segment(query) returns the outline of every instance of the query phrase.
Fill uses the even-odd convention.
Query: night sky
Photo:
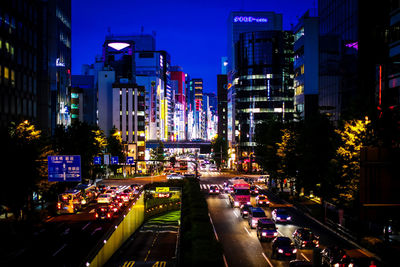
[[[166,50],[171,56],[171,64],[183,67],[184,72],[189,74],[192,78],[204,78],[204,92],[216,92],[216,75],[220,73],[220,62],[222,56],[226,56],[227,38],[227,19],[230,11],[272,11],[283,14],[283,23],[285,31],[291,29],[291,24],[296,24],[298,18],[302,16],[306,10],[317,6],[316,0],[230,0],[173,0],[169,1],[163,0],[116,0],[112,1],[98,0],[72,0],[72,74],[81,74],[81,65],[94,63],[95,56],[101,54],[102,45],[109,28],[112,34],[119,35],[139,34],[143,26],[144,34],[156,33],[156,50]]]

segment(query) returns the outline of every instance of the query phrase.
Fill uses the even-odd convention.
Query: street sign
[[[110,164],[109,155],[107,154],[105,155],[104,156],[104,163],[105,165],[109,165]]]
[[[101,157],[97,156],[99,157],[94,157],[94,164],[97,165],[101,165]]]
[[[119,161],[118,156],[114,156],[112,157],[111,158],[111,164],[114,165],[118,165]]]
[[[165,192],[169,192],[170,190],[170,188],[168,187],[156,187],[156,192],[158,193]]]
[[[48,181],[69,182],[81,182],[81,162],[80,155],[56,155],[54,156],[48,156]]]
[[[126,164],[133,165],[134,163],[134,158],[132,157],[126,157]]]

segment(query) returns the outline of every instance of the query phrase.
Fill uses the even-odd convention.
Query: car
[[[290,215],[288,214],[286,210],[282,209],[274,209],[272,212],[272,218],[275,222],[284,223],[290,222],[292,219]]]
[[[299,228],[293,233],[292,237],[296,246],[299,248],[310,248],[319,247],[319,237],[314,234],[309,228]]]
[[[209,189],[209,194],[219,194],[220,192],[220,191],[219,187],[215,186],[210,186]]]
[[[262,209],[258,207],[253,207],[249,209],[248,222],[249,224],[252,229],[256,227],[257,227],[258,221],[260,219],[267,219],[267,217],[263,209]]]
[[[169,180],[176,179],[183,179],[183,176],[179,174],[175,173],[171,173],[170,175],[167,175],[167,179]]]
[[[257,182],[262,183],[266,183],[269,178],[269,175],[263,175],[257,178]]]
[[[209,167],[209,171],[217,171],[218,170],[216,165],[210,165]]]
[[[260,206],[269,206],[270,202],[267,197],[268,196],[263,195],[260,195],[256,196],[255,200],[257,205]]]
[[[111,189],[106,190],[104,193],[110,195],[111,197],[115,197],[116,195],[116,191]]]
[[[271,240],[274,238],[278,236],[278,234],[275,223],[272,220],[268,219],[259,219],[257,225],[257,236],[260,241],[267,240]]]
[[[104,193],[105,191],[109,189],[109,187],[108,186],[104,184],[101,184],[97,186],[98,189],[100,193]]]
[[[130,197],[128,193],[120,193],[119,195],[123,201],[127,204],[130,200]]]
[[[112,186],[108,189],[113,190],[117,193],[119,192],[119,187],[117,186]]]
[[[123,193],[128,194],[130,200],[132,200],[134,197],[134,193],[132,189],[128,188],[129,189],[125,189],[123,192]]]
[[[100,206],[96,208],[95,213],[95,218],[99,220],[101,220],[112,219],[113,213],[109,206]]]
[[[250,194],[253,195],[257,195],[259,192],[258,188],[254,185],[250,186]]]
[[[112,196],[108,194],[100,194],[97,198],[97,203],[111,203],[112,201]]]
[[[249,204],[244,204],[240,206],[240,211],[242,218],[244,218],[248,216],[249,214],[250,208],[253,208],[253,206]]]
[[[291,260],[289,263],[289,267],[309,267],[313,266],[313,263],[305,260]]]
[[[115,214],[119,213],[120,211],[120,207],[118,206],[114,203],[110,203],[109,206],[110,210]]]
[[[136,184],[131,184],[130,186],[132,190],[139,190],[142,186],[142,185],[135,183]]]
[[[333,246],[335,247],[328,247],[324,249],[320,252],[321,260],[321,265],[324,266],[338,266],[342,267],[343,266],[348,267],[348,266],[351,262],[350,258],[343,249],[342,249],[337,246]]]
[[[277,259],[281,258],[290,259],[296,258],[297,254],[297,250],[294,245],[292,241],[289,237],[285,237],[281,236],[282,237],[276,237],[272,242],[272,253],[271,258],[275,258]]]
[[[113,204],[114,204],[119,207],[121,208],[122,207],[126,205],[126,204],[122,198],[117,196],[113,199]]]

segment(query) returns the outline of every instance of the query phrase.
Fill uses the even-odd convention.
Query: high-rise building
[[[294,28],[294,72],[295,74],[294,81],[295,99],[294,97],[296,113],[299,113],[302,118],[307,118],[318,112],[318,102],[319,58],[319,38],[318,17],[315,16],[315,10],[309,10],[301,17],[298,23]]]
[[[227,73],[229,61],[228,63],[228,57],[221,57],[221,74],[225,74],[226,75]]]
[[[257,124],[272,118],[283,121],[292,121],[294,114],[294,110],[293,99],[294,95],[293,84],[293,36],[292,32],[286,31],[262,31],[258,32],[241,33],[239,41],[236,43],[237,59],[235,68],[237,78],[234,85],[236,93],[235,99],[236,121],[237,138],[239,157],[238,159],[244,161],[248,159],[254,151],[256,145],[255,138],[255,132]]]
[[[220,136],[225,139],[223,140],[228,140],[227,135],[227,103],[227,75],[225,74],[220,74],[222,75],[217,75],[217,88],[218,110],[218,136]]]
[[[0,68],[0,125],[6,127],[10,122],[25,119],[36,122],[41,119],[40,104],[40,98],[42,94],[42,88],[37,86],[41,60],[41,48],[39,41],[42,37],[40,22],[39,23],[41,8],[38,1],[2,1],[0,4],[0,19],[1,23],[0,30]],[[29,38],[25,33],[30,33]],[[45,107],[44,112],[49,112]],[[48,114],[43,116],[47,119]]]
[[[167,52],[163,51],[140,51],[135,52],[136,72],[136,81],[138,85],[145,87],[146,115],[146,140],[160,140],[165,141],[169,140],[172,135],[171,130],[173,121],[172,104],[172,93],[169,68],[169,56]]]
[[[204,137],[207,140],[211,140],[216,137],[217,133],[218,125],[218,114],[217,116],[218,101],[217,96],[213,93],[204,93],[203,96],[203,109],[205,130]]]
[[[319,71],[320,75],[319,80],[319,106],[320,112],[324,113],[334,121],[338,121],[343,113],[355,111],[356,108],[355,103],[360,101],[359,97],[362,95],[357,93],[357,74],[358,68],[357,64],[358,44],[358,1],[352,1],[342,0],[334,2],[327,0],[320,0],[318,3],[319,27],[320,40]]]
[[[193,139],[202,139],[204,136],[204,128],[203,107],[203,80],[200,78],[194,78],[190,81],[193,82],[194,92],[195,95],[194,100],[195,107],[194,108],[194,135]]]
[[[72,86],[71,97],[71,118],[72,122],[77,119],[78,119],[92,125],[97,125],[97,87],[95,87],[94,78],[96,78],[92,75],[72,75],[71,82]],[[74,105],[78,103],[78,106],[74,106]]]
[[[112,88],[112,122],[113,126],[120,131],[122,140],[127,144],[136,144],[136,147],[133,147],[135,160],[145,160],[145,90],[143,86],[138,86],[135,84],[122,82],[113,83]],[[145,165],[139,163],[138,169],[144,169]]]
[[[174,140],[187,140],[186,131],[187,118],[186,109],[187,109],[186,104],[187,104],[186,99],[186,91],[185,74],[182,68],[178,66],[171,66],[171,80],[172,90],[175,95],[174,104],[175,102],[174,113]]]

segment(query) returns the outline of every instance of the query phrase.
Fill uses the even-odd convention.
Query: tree
[[[323,200],[334,195],[335,189],[335,181],[336,177],[334,167],[334,162],[336,151],[338,138],[335,132],[332,124],[326,116],[319,114],[315,114],[315,116],[300,123],[298,131],[299,131],[298,141],[296,145],[297,165],[298,172],[296,182],[298,188],[304,188],[305,192],[313,191],[314,194],[318,196]]]
[[[296,148],[297,136],[295,131],[291,129],[287,126],[281,130],[282,134],[281,138],[281,142],[277,143],[277,155],[280,160],[279,163],[279,169],[277,170],[280,175],[281,181],[284,179],[291,178],[296,176],[297,166]]]
[[[3,176],[2,185],[0,188],[0,202],[9,208],[17,220],[22,219],[29,218],[33,211],[33,193],[36,189],[41,177],[40,172],[41,164],[40,157],[42,153],[41,146],[41,131],[37,130],[34,125],[28,121],[24,121],[20,123],[12,123],[10,128],[1,130],[2,149],[7,152],[7,156],[1,161],[1,168],[5,173],[9,173],[12,175]]]
[[[342,129],[337,129],[336,133],[340,135],[341,142],[336,151],[339,169],[340,180],[338,182],[336,186],[339,190],[338,198],[338,202],[346,206],[351,205],[358,193],[359,188],[360,168],[360,151],[367,138],[367,127],[370,121],[366,120],[352,120],[345,121]]]
[[[277,154],[277,150],[278,148],[277,143],[281,142],[281,130],[283,126],[281,122],[276,120],[269,120],[257,125],[256,130],[255,138],[257,145],[255,149],[256,160],[259,165],[273,177],[278,177],[278,165],[280,160]]]
[[[216,163],[217,167],[220,168],[224,165],[224,162],[227,162],[229,157],[228,152],[228,143],[226,139],[225,139],[221,136],[217,136],[212,142],[211,146],[212,146],[214,153],[214,154],[213,158]]]
[[[60,155],[81,155],[81,170],[83,179],[87,179],[91,178],[94,157],[103,153],[106,142],[102,133],[97,126],[90,125],[85,122],[77,121],[66,128],[62,124],[56,127],[52,140],[53,147],[55,152]]]
[[[107,139],[107,153],[111,154],[111,156],[117,156],[119,161],[123,163],[126,159],[125,156],[123,143],[121,133],[119,130],[114,127],[110,130],[110,134],[108,138]],[[111,165],[110,168],[111,168],[114,173],[118,167],[118,166]]]

